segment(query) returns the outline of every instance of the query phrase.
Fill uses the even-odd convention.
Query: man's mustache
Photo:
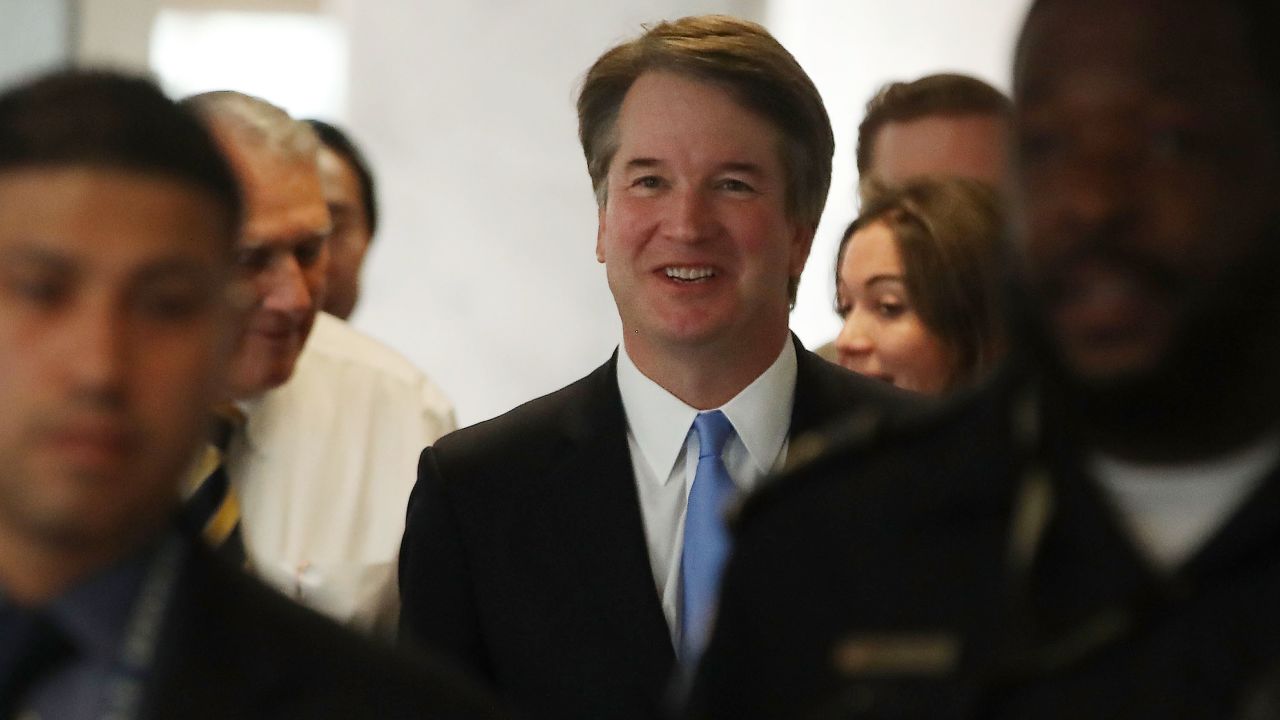
[[[1183,297],[1194,283],[1185,270],[1163,257],[1135,247],[1130,243],[1112,236],[1093,236],[1083,242],[1073,243],[1069,249],[1037,259],[1031,270],[1029,279],[1035,291],[1043,300],[1051,303],[1068,297],[1080,290],[1078,274],[1086,267],[1096,265],[1117,270],[1125,275],[1127,280],[1133,282],[1153,295],[1172,298]]]

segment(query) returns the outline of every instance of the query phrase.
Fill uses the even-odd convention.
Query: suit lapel
[[[527,500],[531,505],[520,532],[539,556],[529,558],[538,568],[528,577],[551,590],[554,595],[542,610],[558,617],[546,619],[557,632],[569,633],[605,650],[597,658],[603,666],[611,657],[623,660],[618,667],[599,670],[665,679],[674,659],[669,632],[653,578],[627,440],[627,427],[617,383],[616,356],[581,383],[579,392],[565,405],[563,447],[553,451],[558,457]],[[515,546],[524,542],[517,536]]]
[[[833,374],[846,372],[805,349],[798,339],[793,334],[792,339],[797,357],[797,375],[791,422],[788,437],[793,439],[818,429],[826,422],[856,409],[856,405],[850,402],[848,388],[834,387]]]

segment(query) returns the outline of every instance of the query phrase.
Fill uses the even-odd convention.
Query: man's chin
[[[295,368],[299,353],[291,353],[285,357],[278,356],[267,362],[260,360],[253,369],[234,373],[231,388],[232,397],[237,400],[255,398],[286,383],[291,377]]]

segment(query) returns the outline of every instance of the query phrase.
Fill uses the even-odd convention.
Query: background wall
[[[602,362],[618,342],[619,327],[601,267],[594,262],[595,208],[577,137],[573,102],[580,77],[599,52],[639,31],[641,23],[705,12],[726,12],[762,22],[796,55],[823,93],[838,137],[832,191],[791,324],[811,348],[833,337],[838,327],[831,308],[833,254],[839,231],[854,216],[854,135],[866,100],[882,83],[943,70],[970,72],[1005,88],[1015,30],[1030,0],[622,0],[549,0],[535,3],[516,0],[378,0],[0,0],[0,80],[58,57],[156,71],[174,95],[226,86],[262,95],[298,114],[317,114],[346,125],[367,151],[378,174],[384,223],[370,255],[355,324],[404,352],[431,375],[455,401],[461,423],[477,422],[571,381]]]
[[[74,37],[74,19],[76,15],[67,0],[0,0],[0,85],[7,85],[33,72],[65,62],[70,56]]]

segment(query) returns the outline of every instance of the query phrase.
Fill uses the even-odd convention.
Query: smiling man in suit
[[[830,123],[816,88],[791,55],[759,25],[720,15],[659,23],[636,39],[609,50],[589,69],[578,102],[580,136],[600,210],[596,255],[605,268],[625,334],[617,354],[588,377],[488,422],[451,434],[423,453],[401,553],[402,633],[409,640],[445,650],[488,679],[516,705],[538,718],[651,717],[676,667],[694,667],[713,616],[719,567],[726,553],[723,507],[786,459],[790,438],[847,411],[878,412],[897,400],[887,386],[846,373],[804,350],[788,330],[788,312],[829,187],[833,143]]]

